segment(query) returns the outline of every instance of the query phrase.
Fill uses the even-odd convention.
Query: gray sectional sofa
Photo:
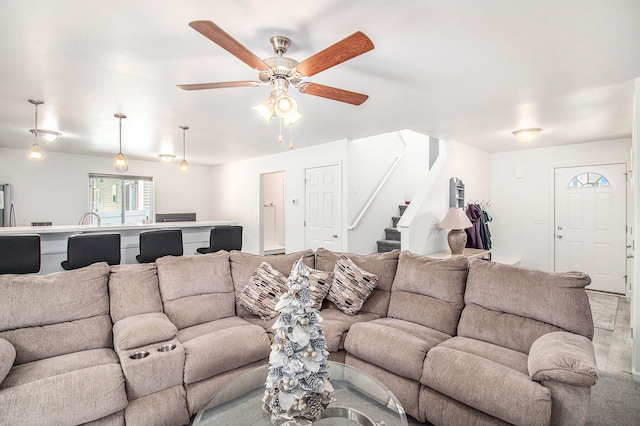
[[[272,319],[260,319],[236,300],[263,261],[286,277],[295,261],[302,257],[307,265],[320,271],[333,272],[339,254],[323,249],[276,256],[260,256],[237,252],[162,258],[151,264],[113,266],[102,263],[80,269],[41,276],[0,275],[0,425],[123,425],[186,425],[216,389],[245,371],[268,362]],[[590,278],[580,273],[556,274],[462,259],[438,261],[411,252],[395,252],[367,255],[345,254],[355,265],[379,277],[375,288],[355,315],[349,315],[327,299],[322,304],[323,329],[331,359],[351,365],[378,378],[394,392],[410,416],[436,425],[459,424],[577,425],[586,423],[591,387],[597,380],[593,344],[593,325],[585,288]]]

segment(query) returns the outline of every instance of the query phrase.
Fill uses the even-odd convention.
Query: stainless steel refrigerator
[[[12,196],[10,184],[0,184],[0,227],[16,226],[16,220],[15,209]]]

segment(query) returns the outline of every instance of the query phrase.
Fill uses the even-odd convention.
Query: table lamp
[[[447,236],[447,239],[452,255],[462,255],[467,242],[467,235],[464,229],[471,227],[472,223],[466,215],[462,208],[458,207],[452,207],[447,213],[440,224],[440,228],[445,229],[451,229]]]

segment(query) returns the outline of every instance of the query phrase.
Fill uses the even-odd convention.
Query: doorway
[[[266,255],[273,255],[285,253],[285,214],[284,210],[285,204],[285,171],[261,174],[261,218],[260,222],[261,232],[261,254]]]
[[[315,250],[321,247],[337,252],[342,251],[341,224],[341,196],[342,192],[341,179],[341,168],[339,164],[305,169],[305,248]]]
[[[555,271],[581,271],[588,274],[592,279],[589,289],[625,295],[626,289],[627,189],[626,168],[625,163],[573,167],[555,168],[555,211],[554,234]]]

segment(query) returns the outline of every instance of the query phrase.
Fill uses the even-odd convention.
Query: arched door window
[[[607,178],[597,173],[591,172],[587,172],[579,175],[575,177],[569,182],[568,187],[571,188],[581,188],[604,187],[610,187],[610,184]]]

